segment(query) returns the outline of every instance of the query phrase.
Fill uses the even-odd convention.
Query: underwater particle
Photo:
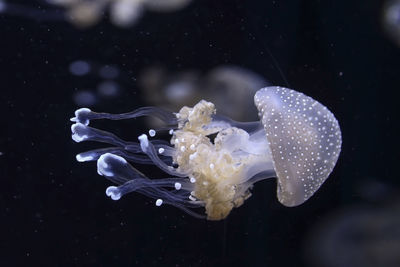
[[[97,103],[97,99],[96,95],[92,92],[88,90],[81,90],[73,94],[73,100],[76,105],[81,107],[86,106],[92,106],[96,104]]]
[[[98,173],[119,186],[109,186],[105,193],[113,199],[118,199],[129,192],[137,192],[179,208],[191,215],[201,219],[205,216],[193,210],[203,207],[209,220],[220,220],[226,218],[233,208],[241,206],[251,195],[250,190],[256,182],[273,177],[277,177],[277,197],[282,204],[289,207],[300,205],[311,197],[328,177],[335,165],[341,149],[341,134],[339,125],[333,114],[324,106],[310,97],[291,89],[273,86],[258,90],[254,97],[254,102],[259,112],[260,121],[248,122],[238,122],[217,113],[213,103],[202,100],[192,108],[185,106],[177,113],[171,113],[155,107],[143,107],[131,112],[120,114],[98,113],[85,109],[78,109],[71,121],[76,122],[71,126],[72,138],[75,142],[94,141],[111,144],[112,147],[93,150],[78,154],[76,159],[92,161],[97,160]],[[145,133],[138,137],[139,143],[125,141],[110,133],[87,126],[91,120],[101,119],[122,120],[141,116],[155,116],[165,122],[169,129],[173,127],[170,143],[160,140],[149,140]],[[127,162],[143,164],[153,164],[169,175],[167,179],[151,179]],[[215,136],[213,142],[210,136]]]
[[[5,2],[0,0],[0,12],[2,12],[6,10],[6,3]]]
[[[386,1],[383,7],[382,17],[382,21],[383,27],[388,36],[398,45],[400,46],[400,1],[398,0],[388,0],[390,1]]]
[[[69,70],[71,73],[72,74],[78,76],[83,76],[89,73],[91,69],[90,65],[88,62],[81,60],[80,60],[72,62],[69,66]]]
[[[100,96],[105,97],[114,97],[118,96],[120,90],[119,86],[116,82],[112,81],[104,81],[100,83],[99,83],[97,87],[97,91]]]
[[[102,66],[99,71],[99,76],[104,79],[113,79],[117,78],[119,74],[119,70],[117,67],[109,65],[104,65],[106,66]]]

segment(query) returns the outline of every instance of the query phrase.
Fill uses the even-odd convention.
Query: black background
[[[107,17],[98,25],[87,30],[78,30],[67,22],[47,20],[45,11],[43,17],[22,12],[18,15],[0,15],[0,108],[1,112],[0,155],[0,262],[2,266],[33,265],[72,266],[76,265],[117,266],[196,266],[228,265],[269,266],[308,266],[304,253],[305,237],[321,219],[337,209],[366,201],[355,189],[366,180],[378,181],[396,190],[399,185],[397,167],[399,156],[396,146],[398,142],[397,119],[400,49],[382,32],[381,21],[382,4],[378,1],[286,1],[194,0],[190,6],[177,12],[164,14],[147,12],[134,27],[122,29],[110,24]],[[103,102],[94,109],[114,113],[132,110],[143,105],[137,79],[141,69],[160,63],[172,71],[195,69],[205,71],[222,64],[233,64],[250,69],[264,76],[273,84],[289,87],[313,97],[325,105],[334,113],[341,125],[343,137],[342,152],[335,170],[316,195],[303,205],[287,209],[276,200],[274,180],[264,181],[254,187],[252,196],[243,207],[234,210],[227,220],[216,222],[195,219],[170,206],[155,207],[153,200],[135,193],[115,202],[106,197],[104,190],[110,184],[96,173],[95,165],[75,162],[75,154],[93,146],[89,144],[75,144],[70,137],[70,118],[76,108],[71,95],[82,86],[91,87],[91,81],[71,76],[67,65],[78,59],[118,65],[125,74],[121,82],[126,89],[118,99]],[[133,140],[147,128],[139,121],[115,124],[114,132]],[[36,9],[48,7],[27,1],[23,5]],[[156,173],[154,166],[144,172]]]

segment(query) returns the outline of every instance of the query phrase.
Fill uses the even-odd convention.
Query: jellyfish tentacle
[[[171,156],[173,153],[170,147],[166,146],[165,142],[153,140],[146,143],[150,144],[149,149],[145,151],[143,149],[139,144],[132,142],[128,142],[121,139],[115,135],[111,133],[87,126],[83,124],[78,122],[71,126],[72,135],[72,139],[77,142],[88,141],[95,141],[104,143],[108,143],[117,146],[122,147],[126,150],[130,152],[137,153],[143,153],[147,154],[150,158],[152,162],[162,167],[163,170],[172,175],[180,176],[181,177],[186,176],[183,174],[175,171],[172,167],[166,164],[157,154],[156,149],[163,148],[163,152],[164,151],[168,152],[162,156]],[[91,156],[89,151],[86,155],[77,154],[77,161],[88,161],[93,160],[96,155],[97,155],[96,151],[92,151],[93,153]],[[137,155],[137,157],[133,155],[130,156],[126,155],[134,162],[140,162],[151,163]],[[170,162],[170,160],[166,158],[165,162]],[[157,145],[154,145],[153,142],[158,143]],[[122,150],[119,152],[122,153]]]
[[[206,219],[206,216],[204,215],[202,215],[191,210],[182,205],[172,202],[167,202],[169,201],[165,202],[165,203],[173,206],[180,209],[185,212],[189,215],[195,218],[200,219]]]
[[[246,191],[247,189],[252,187],[257,182],[271,178],[275,178],[276,176],[276,174],[274,170],[267,170],[258,173],[242,183],[238,184],[237,186],[242,188],[242,191]],[[239,189],[238,191],[240,191]]]
[[[107,147],[109,148],[104,148],[92,150],[80,153],[76,155],[76,159],[80,162],[95,161],[99,159],[102,154],[109,153],[114,154],[122,157],[131,162],[142,164],[150,165],[154,164],[152,160],[146,155],[143,155],[141,149],[140,152],[141,154],[132,153],[127,149],[119,147]],[[159,158],[167,164],[171,164],[172,160],[169,155],[162,154],[166,157]]]
[[[97,161],[97,170],[98,174],[103,176],[112,181],[118,184],[122,184],[134,179],[147,177],[136,169],[126,161],[123,157],[109,153],[101,155]]]
[[[130,152],[135,153],[143,153],[142,149],[139,143],[135,142],[128,142],[126,146],[124,146],[124,149]],[[150,141],[154,146],[156,149],[163,148],[165,152],[165,150],[173,150],[169,145],[169,143],[162,140],[155,139]]]
[[[142,187],[137,190],[137,192],[138,192],[149,197],[156,199],[160,198],[166,201],[168,201],[168,203],[173,203],[180,204],[188,208],[194,208],[203,207],[204,205],[202,201],[192,200],[191,200],[190,196],[192,195],[188,191],[187,195],[177,194],[172,193],[172,191],[169,191],[164,189],[160,187],[155,187],[149,186],[147,187]]]
[[[138,155],[132,156],[126,152],[123,148],[119,147],[110,147],[106,148],[96,149],[77,154],[76,157],[77,161],[81,162],[92,161],[97,161],[100,156],[106,153],[109,153],[124,157],[124,158],[129,160],[130,161],[144,164],[148,164],[152,163],[148,157]]]
[[[104,176],[114,182],[122,185],[118,186],[111,186],[106,189],[106,195],[110,197],[114,200],[118,200],[127,193],[133,192],[137,192],[156,199],[162,199],[164,203],[173,205],[196,217],[202,216],[188,209],[201,207],[205,204],[202,201],[190,200],[191,191],[194,189],[194,185],[180,178],[149,179],[144,175],[139,173],[121,157],[113,154],[108,153],[101,156],[98,161],[98,171],[100,175]],[[177,188],[177,184],[179,184],[179,190],[170,191],[163,188]]]
[[[166,164],[160,159],[154,146],[151,142],[150,143],[146,134],[141,134],[138,138],[140,142],[140,145],[142,149],[143,153],[147,154],[149,157],[154,163],[156,165],[162,170],[168,174],[180,177],[187,177],[189,174],[189,172],[182,172],[177,170],[171,166],[170,166]]]
[[[90,141],[94,141],[111,144],[117,146],[123,147],[129,144],[115,135],[111,133],[87,126],[84,124],[77,122],[79,123],[76,123],[71,126],[72,138],[75,142]]]
[[[166,187],[177,188],[176,183],[179,183],[180,185],[179,189],[190,191],[194,190],[193,189],[193,185],[187,180],[180,178],[149,179],[142,173],[140,172],[127,162],[123,157],[109,153],[101,155],[97,162],[97,170],[100,175],[107,177],[116,177],[116,179],[121,180],[125,183],[131,181],[135,179],[147,179],[142,181],[144,185],[148,185],[160,187]]]
[[[71,121],[84,124],[85,125],[89,125],[90,121],[99,119],[120,120],[136,118],[144,116],[150,116],[158,118],[168,125],[176,125],[178,121],[174,113],[165,110],[157,107],[142,107],[130,112],[118,114],[100,113],[94,112],[87,108],[82,108],[75,111],[75,117],[71,118]]]
[[[119,186],[109,186],[106,191],[107,196],[109,196],[114,200],[119,200],[119,198],[129,193],[134,192],[138,192],[143,194],[154,198],[158,198],[169,199],[170,201],[174,201],[187,204],[194,205],[195,203],[188,201],[189,197],[190,191],[187,191],[186,196],[183,194],[177,194],[172,191],[165,190],[161,188],[173,188],[175,182],[179,180],[178,178],[151,179],[145,178],[134,178],[124,183]]]

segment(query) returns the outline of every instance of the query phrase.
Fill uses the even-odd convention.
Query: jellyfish
[[[184,106],[178,113],[168,112],[156,107],[143,107],[131,112],[120,114],[96,113],[87,108],[78,109],[72,119],[72,139],[77,142],[94,141],[111,144],[111,147],[98,149],[78,154],[75,158],[80,162],[97,161],[97,173],[116,184],[106,188],[106,195],[116,201],[129,192],[137,192],[155,199],[155,206],[167,204],[180,208],[194,217],[212,220],[220,220],[226,218],[233,208],[241,206],[251,195],[251,189],[255,183],[273,177],[277,177],[277,198],[284,206],[291,207],[302,204],[317,191],[332,171],[337,161],[341,148],[341,131],[337,120],[327,108],[312,98],[294,90],[282,87],[273,86],[260,89],[255,93],[254,101],[259,113],[260,120],[252,122],[239,122],[218,114],[213,103],[202,100],[193,107]],[[138,142],[126,141],[108,132],[88,126],[91,120],[103,119],[116,120],[136,118],[142,116],[154,116],[165,122],[165,127],[157,130],[152,129],[138,136]],[[169,177],[153,179],[148,177],[131,164],[154,164]],[[165,131],[172,135],[169,142],[154,138]]]
[[[192,0],[46,0],[47,4],[61,7],[65,9],[65,12],[60,12],[60,10],[48,6],[44,10],[13,3],[9,3],[8,1],[0,0],[0,14],[3,13],[16,16],[21,16],[35,19],[43,21],[66,20],[80,28],[86,28],[94,25],[98,23],[104,15],[108,12],[112,23],[117,26],[126,27],[133,25],[142,15],[145,10],[160,12],[172,12],[183,8],[189,4]]]

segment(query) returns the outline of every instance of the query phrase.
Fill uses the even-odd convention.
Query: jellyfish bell
[[[337,161],[341,148],[341,133],[339,125],[333,114],[324,106],[310,97],[290,89],[279,87],[268,87],[258,91],[254,96],[255,103],[260,113],[260,118],[266,132],[267,141],[271,151],[275,170],[278,180],[278,200],[286,206],[295,206],[301,204],[313,195],[327,178],[332,171]]]
[[[73,140],[77,142],[86,141],[97,141],[111,144],[112,147],[89,151],[77,155],[77,161],[90,161],[97,160],[98,173],[118,185],[109,187],[105,193],[115,200],[130,192],[139,192],[155,199],[156,205],[169,204],[177,207],[198,218],[206,217],[195,210],[204,207],[207,220],[218,220],[226,218],[233,208],[241,206],[251,195],[250,191],[254,183],[272,177],[278,177],[277,199],[285,206],[295,206],[301,204],[313,195],[327,178],[335,165],[341,148],[341,135],[338,122],[327,108],[311,98],[293,90],[281,87],[266,87],[256,92],[254,99],[261,121],[251,122],[238,122],[217,114],[213,103],[202,100],[193,107],[184,107],[177,113],[166,112],[154,107],[146,107],[124,114],[95,113],[86,108],[77,110],[71,120],[76,123],[71,126]],[[159,135],[160,130],[149,130],[150,138],[145,134],[138,136],[138,143],[125,141],[110,133],[89,126],[90,121],[96,119],[109,119],[116,120],[140,117],[138,116],[155,116],[161,119],[170,127],[170,143],[152,138]],[[154,164],[172,177],[160,179],[151,179],[127,162],[145,164]]]

